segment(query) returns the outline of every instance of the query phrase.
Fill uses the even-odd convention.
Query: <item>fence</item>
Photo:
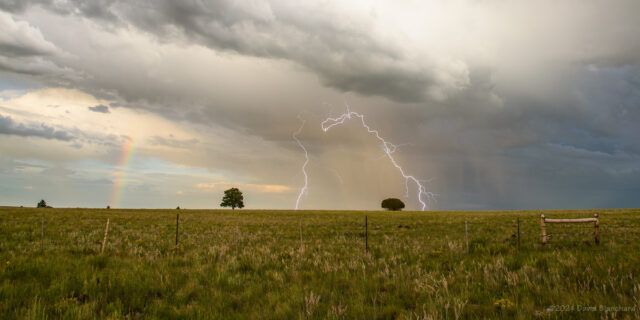
[[[593,218],[562,219],[552,219],[546,218],[544,214],[541,214],[541,236],[542,246],[545,246],[547,244],[547,240],[553,238],[554,236],[573,235],[585,234],[590,235],[594,235],[595,243],[597,246],[600,242],[599,237],[599,223],[598,214],[596,213]],[[589,232],[568,234],[564,234],[556,233],[547,234],[546,229],[546,224],[550,223],[553,224],[562,224],[585,223],[591,223],[592,221],[594,224],[594,232]]]
[[[512,250],[521,250],[521,239],[524,250],[529,250],[537,246],[540,233],[543,247],[553,239],[572,238],[576,236],[586,235],[593,236],[596,245],[600,244],[601,236],[608,238],[615,237],[628,243],[637,239],[636,235],[640,235],[640,229],[637,223],[628,224],[628,219],[620,219],[612,223],[607,223],[601,226],[598,214],[591,218],[565,219],[553,219],[541,214],[540,228],[539,232],[535,218],[523,220],[525,229],[521,230],[521,224],[520,217],[506,217],[497,225],[478,221],[481,217],[470,217],[469,221],[461,219],[452,224],[459,225],[460,229],[454,228],[449,230],[460,230],[453,233],[448,233],[459,246],[459,250],[469,254],[475,252],[474,248],[481,246],[495,248],[494,244]],[[377,250],[380,239],[385,239],[389,237],[402,237],[407,233],[418,234],[427,230],[436,231],[441,229],[438,225],[428,221],[416,221],[410,225],[396,225],[400,222],[394,222],[372,219],[360,216],[349,219],[341,224],[341,229],[330,229],[327,235],[318,232],[314,223],[305,223],[304,231],[302,218],[296,224],[299,234],[300,248],[303,252],[305,247],[303,237],[310,240],[319,239],[329,239],[333,237],[351,237],[359,239],[353,241],[362,245],[362,249],[366,253],[372,250]],[[56,247],[51,238],[47,237],[45,233],[52,229],[45,226],[45,220],[42,216],[42,221],[38,221],[39,250],[44,253],[46,246]],[[106,218],[106,229],[103,220],[102,225],[104,232],[101,243],[95,252],[102,254],[108,249],[106,244],[112,240],[107,240],[107,236],[111,237],[110,230],[110,221]],[[181,217],[176,213],[175,222],[175,251],[182,240],[183,233]],[[81,239],[76,250],[87,252],[94,250],[81,247],[80,242],[87,243]],[[190,230],[184,229],[184,237],[194,233]],[[80,234],[81,238],[91,237],[90,234]],[[548,229],[551,224],[558,226],[552,230]],[[56,237],[56,242],[61,241],[61,237]],[[453,223],[446,223],[447,228]],[[590,230],[583,232],[584,228]],[[47,219],[47,223],[52,220]]]

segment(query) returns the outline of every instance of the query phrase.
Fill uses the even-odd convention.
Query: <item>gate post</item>
[[[546,246],[545,245],[547,241],[546,230],[545,219],[545,215],[543,214],[541,214],[541,236],[542,246]]]
[[[594,224],[594,228],[595,244],[598,245],[599,245],[600,241],[599,236],[599,216],[596,212],[594,215],[594,217],[596,220]]]

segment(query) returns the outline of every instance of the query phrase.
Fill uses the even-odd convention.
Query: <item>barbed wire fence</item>
[[[338,223],[341,227],[323,235],[313,231],[313,223],[305,223],[303,229],[302,219],[297,225],[295,235],[300,239],[300,248],[304,247],[303,238],[311,240],[315,237],[326,239],[337,237],[353,238],[354,243],[360,243],[365,254],[378,245],[377,242],[384,237],[394,238],[407,236],[406,231],[419,233],[423,230],[433,229],[449,230],[452,225],[459,224],[460,232],[450,233],[450,237],[458,237],[461,251],[468,254],[474,252],[474,246],[497,244],[505,244],[517,250],[534,250],[541,242],[540,230],[536,219],[528,217],[506,217],[501,221],[484,222],[481,217],[440,223],[432,221],[406,220],[398,221],[360,216],[356,218],[344,216],[344,223]],[[118,225],[123,218],[119,217],[111,220],[111,226],[104,227],[109,220],[106,216],[96,217],[88,217],[82,224],[96,226],[90,230],[81,231],[69,229],[68,217],[63,218],[62,224],[54,215],[46,217],[38,215],[32,234],[28,237],[31,248],[43,253],[64,247],[75,252],[88,254],[102,252],[109,248],[106,234],[108,229],[121,230],[125,225]],[[560,246],[569,242],[574,246],[585,242],[595,236],[594,226],[590,224],[549,224],[546,236],[550,244]],[[637,241],[640,234],[640,224],[629,221],[616,221],[612,223],[600,220],[599,230],[600,236],[605,241],[613,239],[626,243]],[[175,250],[178,251],[179,236],[188,234],[189,230],[183,230],[182,219],[175,214]],[[69,236],[48,237],[49,232],[61,233]],[[216,226],[224,225],[217,222]]]
[[[480,238],[487,244],[494,243],[508,243],[518,250],[522,248],[534,248],[542,243],[542,236],[538,219],[522,219],[517,216],[507,228],[503,228],[503,240],[489,239],[485,239],[487,232],[478,232],[478,229],[482,230],[486,228],[486,223],[480,222],[470,222],[466,220],[460,225],[464,230],[464,236],[463,241],[465,248],[465,253],[469,253],[469,242],[473,242]],[[557,247],[562,247],[573,248],[579,244],[584,244],[591,245],[596,235],[593,224],[558,224],[554,223],[545,225],[549,233],[546,233],[547,245],[553,245]],[[617,224],[610,224],[600,220],[598,228],[598,237],[602,239],[621,241],[627,244],[632,242],[631,237],[640,236],[640,223],[617,222]]]

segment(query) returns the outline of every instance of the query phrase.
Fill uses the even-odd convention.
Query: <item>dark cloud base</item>
[[[414,58],[401,45],[374,33],[370,15],[356,15],[346,24],[338,12],[284,1],[269,2],[203,1],[0,1],[0,9],[13,13],[12,19],[37,7],[54,16],[88,19],[104,32],[135,30],[161,43],[204,47],[233,56],[259,57],[269,61],[285,61],[301,67],[319,80],[319,87],[302,93],[286,88],[270,95],[255,93],[261,88],[244,87],[232,94],[214,84],[200,92],[186,85],[167,85],[132,61],[130,73],[115,73],[121,62],[104,59],[105,63],[80,72],[82,78],[67,77],[67,85],[115,101],[111,107],[140,108],[202,128],[222,126],[243,136],[253,136],[274,143],[270,150],[258,144],[244,147],[253,150],[240,156],[225,151],[209,149],[211,169],[228,168],[239,171],[260,168],[265,161],[280,162],[276,171],[252,173],[259,179],[296,174],[292,159],[280,159],[298,152],[290,134],[300,125],[295,117],[302,109],[313,112],[301,137],[318,165],[331,167],[331,154],[343,147],[365,158],[375,151],[376,142],[348,128],[328,136],[319,130],[319,122],[332,110],[334,115],[345,110],[339,95],[346,94],[349,102],[394,143],[411,143],[411,147],[400,149],[398,157],[422,177],[435,177],[434,192],[442,194],[436,208],[516,209],[639,206],[640,134],[640,50],[636,40],[639,20],[625,18],[638,12],[638,1],[615,1],[604,5],[589,1],[579,8],[558,8],[562,23],[550,18],[549,25],[559,28],[541,39],[526,33],[527,25],[513,25],[514,30],[521,32],[523,50],[492,63],[474,57],[475,51]],[[66,70],[83,69],[81,63],[64,57],[46,40],[25,32],[31,41],[0,43],[0,67],[5,73],[19,74],[49,84],[58,83]],[[39,122],[18,123],[9,117],[0,116],[0,134],[70,141],[79,133],[57,130]],[[151,145],[184,149],[206,148],[206,141],[174,139],[159,130]],[[548,12],[549,1],[530,5],[532,12]],[[88,108],[94,112],[110,113],[110,106],[100,105]],[[319,100],[329,91],[333,110]],[[498,2],[486,1],[482,4],[495,8]],[[64,50],[74,53],[72,45]],[[594,16],[599,19],[579,20]]]

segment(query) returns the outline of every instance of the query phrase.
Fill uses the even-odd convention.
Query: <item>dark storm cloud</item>
[[[291,60],[307,67],[320,77],[323,84],[345,91],[353,91],[366,95],[386,97],[398,102],[418,102],[428,109],[438,104],[435,100],[447,99],[442,103],[456,110],[444,112],[446,116],[462,117],[471,122],[470,114],[477,114],[480,119],[487,117],[484,113],[504,119],[523,111],[534,117],[538,115],[545,116],[545,109],[520,106],[528,101],[509,99],[505,115],[491,111],[499,94],[513,96],[509,90],[499,88],[492,76],[499,66],[484,68],[467,61],[455,60],[444,57],[439,60],[410,58],[397,42],[381,37],[370,31],[375,18],[357,15],[345,22],[335,9],[306,5],[296,5],[283,1],[267,2],[219,1],[211,2],[193,1],[175,2],[171,1],[131,2],[113,0],[92,2],[76,1],[57,2],[51,1],[32,1],[30,5],[38,5],[61,14],[78,14],[91,18],[98,17],[115,25],[133,26],[157,36],[162,41],[169,41],[201,44],[220,50],[227,50],[246,55]],[[109,84],[99,80],[78,85],[92,86],[94,94],[107,86],[130,102],[123,102],[127,107],[146,108],[165,114],[169,118],[183,117],[193,121],[215,121],[219,124],[246,130],[251,133],[273,139],[289,139],[289,134],[273,129],[273,123],[283,117],[261,108],[252,108],[250,114],[235,112],[254,102],[223,101],[225,103],[210,103],[208,97],[193,97],[194,101],[186,101],[178,88],[161,87],[143,78],[133,78],[123,87],[120,80],[114,79]],[[637,4],[633,2],[619,1],[613,9],[601,14],[602,23],[576,33],[586,42],[576,46],[577,55],[562,58],[583,63],[594,62],[614,64],[633,62],[637,51],[633,41],[617,41],[611,35],[613,29],[603,25],[612,21],[615,15],[627,16]],[[626,39],[632,34],[634,19],[622,19],[628,27],[618,27],[618,38]],[[568,33],[582,25],[568,18],[557,32]],[[6,10],[24,10],[28,6],[10,2],[5,5]],[[584,5],[585,16],[594,12],[598,6]],[[174,104],[182,104],[182,110],[175,110]],[[414,113],[408,121],[422,117]],[[542,4],[534,7],[536,12],[541,11]],[[539,46],[554,45],[552,40]],[[500,8],[493,1],[486,4]],[[558,24],[558,19],[553,19],[549,24]],[[523,64],[531,63],[523,56]],[[473,108],[482,108],[478,114]],[[581,50],[588,47],[594,50]]]
[[[163,41],[186,41],[205,45],[218,50],[225,50],[251,56],[290,60],[305,66],[319,76],[325,85],[344,91],[351,91],[369,95],[384,96],[399,102],[415,102],[435,98],[463,89],[467,80],[467,65],[451,56],[438,61],[432,59],[408,60],[399,43],[380,40],[371,33],[370,16],[356,17],[355,21],[340,21],[338,12],[320,5],[300,5],[295,2],[237,1],[135,1],[108,1],[70,1],[66,2],[40,1],[25,3],[6,2],[2,7],[10,11],[22,11],[30,5],[38,5],[61,14],[77,14],[110,22],[115,25],[134,26],[155,35]]]
[[[148,10],[141,6],[128,7],[124,16],[127,22],[162,38],[173,37],[176,32],[196,43],[201,43],[216,49],[229,50],[248,55],[291,60],[305,66],[318,75],[324,84],[345,91],[353,91],[368,95],[381,95],[400,102],[423,101],[428,98],[429,89],[455,90],[465,82],[465,66],[442,65],[432,61],[408,61],[397,43],[382,41],[370,33],[371,22],[357,17],[355,21],[339,21],[336,12],[310,6],[301,6],[284,2],[246,2],[224,1],[207,3],[192,1],[187,2],[168,2],[154,6],[154,10]],[[451,81],[438,81],[435,73],[443,73],[450,77]]]
[[[20,57],[49,56],[55,54],[58,50],[55,45],[45,39],[38,29],[23,21],[16,21],[8,14],[0,12],[0,27],[2,31],[0,38],[0,55],[7,57]]]
[[[488,133],[498,133],[502,124],[512,133],[497,138],[516,145],[533,141],[529,133],[540,135],[546,121],[566,117],[569,122],[584,122],[577,126],[584,126],[588,120],[577,118],[582,111],[572,114],[571,108],[560,107],[569,98],[571,87],[554,101],[539,101],[517,94],[523,90],[542,90],[538,88],[515,87],[507,83],[497,83],[493,76],[500,65],[485,68],[474,64],[472,60],[453,60],[446,56],[439,60],[410,58],[398,43],[378,36],[370,30],[375,17],[354,15],[350,21],[343,21],[337,11],[327,8],[291,4],[285,1],[265,2],[219,1],[211,2],[193,1],[175,2],[171,1],[129,2],[115,0],[94,2],[74,1],[61,2],[37,1],[32,3],[62,14],[78,14],[123,26],[134,26],[167,41],[202,44],[218,50],[228,50],[245,55],[290,60],[305,66],[319,76],[323,84],[344,91],[352,91],[371,96],[383,96],[402,103],[417,102],[424,108],[414,110],[404,118],[394,117],[405,123],[403,131],[414,130],[424,117],[418,113],[431,113],[424,110],[441,104],[452,109],[432,116],[459,119],[468,127],[486,130],[487,121],[492,123]],[[101,88],[111,86],[124,97],[126,106],[147,108],[164,114],[170,118],[184,118],[198,122],[212,121],[270,139],[287,140],[291,136],[284,130],[275,130],[273,124],[283,118],[268,109],[250,107],[252,112],[236,112],[254,102],[226,101],[222,103],[200,102],[208,97],[196,97],[186,102],[178,89],[146,85],[147,80],[140,78],[127,81],[127,87],[99,81],[88,85]],[[600,14],[601,23],[584,23],[579,19],[554,19],[549,22],[576,50],[564,50],[564,45],[552,39],[537,46],[556,48],[565,63],[616,65],[637,62],[640,51],[634,41],[627,41],[633,34],[634,19],[621,19],[626,27],[608,28],[610,23],[633,12],[637,2],[618,1],[612,9]],[[542,118],[540,125],[526,124],[527,132],[509,126],[516,121],[523,121],[522,114],[533,120]],[[581,8],[587,17],[598,11],[596,5],[590,4]],[[494,111],[499,98],[509,96],[502,110]],[[24,6],[8,3],[6,10],[25,10]],[[565,67],[558,70],[548,69],[549,74],[574,72]],[[536,12],[547,12],[543,3],[532,8]],[[530,58],[523,54],[520,58],[523,64],[531,64]],[[545,62],[533,61],[541,64],[539,70],[546,70]],[[173,104],[183,105],[181,110],[174,110]],[[514,19],[523,12],[514,9]],[[573,38],[583,39],[583,43],[574,43]],[[501,9],[495,2],[487,2],[491,6]],[[521,46],[528,41],[507,44]],[[404,121],[415,122],[416,126],[409,125]],[[195,109],[184,105],[195,104]],[[580,27],[589,27],[584,30],[575,30]]]
[[[9,57],[26,57],[44,55],[49,54],[45,51],[42,51],[42,49],[36,47],[26,46],[14,43],[0,43],[0,51],[4,56]]]
[[[0,134],[21,136],[26,137],[38,137],[48,139],[53,139],[65,141],[70,141],[75,138],[69,133],[63,130],[57,130],[43,123],[38,125],[34,124],[30,124],[28,125],[14,121],[11,117],[7,116],[7,117],[0,115]]]
[[[24,0],[2,0],[4,1],[0,1],[0,9],[10,12],[18,12],[22,11],[29,6],[33,4],[33,2],[32,1]]]
[[[511,111],[508,105],[505,111],[505,116],[500,119],[502,115],[493,117],[492,125],[518,130],[514,123],[522,123],[530,127],[531,131],[538,133],[540,144],[555,144],[571,146],[580,149],[619,155],[638,155],[640,143],[636,138],[640,133],[640,128],[636,125],[640,119],[640,83],[637,78],[640,73],[640,66],[625,66],[617,68],[604,68],[596,70],[585,69],[575,75],[571,82],[562,86],[562,92],[542,98],[520,97],[511,93],[505,96],[506,100],[512,99],[518,102]]]
[[[51,41],[73,54],[77,47],[80,59],[58,59],[44,38],[12,29],[29,43],[1,38],[0,68],[24,74],[52,74],[56,64],[85,70],[88,77],[70,84],[123,107],[150,110],[172,120],[210,127],[226,127],[240,134],[230,139],[239,139],[247,133],[275,143],[297,155],[300,151],[290,136],[300,125],[295,115],[303,109],[318,112],[302,116],[309,121],[300,136],[312,155],[312,164],[336,167],[342,172],[357,171],[359,167],[339,168],[340,160],[329,164],[334,151],[344,147],[363,159],[382,154],[375,141],[353,122],[324,134],[318,126],[330,110],[334,116],[344,111],[342,92],[356,92],[344,98],[355,110],[366,114],[368,122],[394,143],[411,143],[397,151],[398,160],[419,177],[434,177],[443,208],[507,209],[580,206],[637,206],[640,147],[640,44],[637,40],[639,1],[621,1],[539,2],[461,1],[492,13],[479,19],[490,28],[477,30],[471,21],[460,21],[460,25],[469,25],[467,33],[450,31],[451,25],[438,26],[437,32],[462,39],[443,50],[433,50],[448,38],[427,39],[424,43],[403,43],[401,32],[386,24],[393,37],[376,34],[376,14],[346,14],[333,9],[330,2],[318,5],[281,1],[70,1],[1,1],[0,8],[17,14],[29,12],[28,6],[35,5],[66,18],[77,15],[99,25],[81,39],[91,44]],[[183,54],[206,47],[233,57],[244,56],[267,58],[258,62],[293,62],[318,77],[323,86],[337,89],[337,93],[320,87],[294,87],[299,77],[278,87],[268,87],[272,74],[257,72],[237,76],[235,86],[223,86],[237,75],[234,69],[220,70],[220,65],[207,65],[205,60],[168,59],[165,50],[156,50],[158,43],[187,47]],[[244,157],[222,151],[212,167],[232,168],[237,171],[253,168],[281,178],[298,169],[278,154],[282,149],[265,150],[256,143]],[[128,29],[152,38],[139,52],[112,40],[102,42],[98,29],[110,33]],[[158,135],[149,141],[152,145],[187,149],[200,147],[199,142]],[[260,170],[265,159],[283,166],[277,170]],[[324,98],[334,103],[334,107],[320,106]],[[221,74],[220,78],[203,76],[201,70],[209,74]],[[250,82],[255,78],[266,78],[264,82]]]
[[[79,13],[88,17],[98,17],[108,19],[113,19],[116,17],[111,14],[109,7],[115,1],[105,0],[84,1],[80,0],[62,1],[40,0],[4,0],[0,2],[0,9],[8,12],[19,13],[31,6],[41,6],[60,14],[64,14]]]
[[[110,113],[109,107],[108,107],[104,105],[95,105],[97,106],[89,107],[87,108],[91,111],[92,111],[100,113]]]
[[[432,99],[443,100],[472,88],[469,77],[478,70],[473,61],[476,47],[456,55],[434,52],[429,55],[411,57],[403,42],[376,33],[373,28],[377,19],[374,10],[369,14],[353,14],[346,17],[332,4],[300,4],[294,1],[127,1],[113,0],[87,1],[73,0],[64,2],[41,0],[37,1],[4,1],[0,7],[10,12],[23,12],[30,6],[39,6],[60,14],[75,14],[125,27],[134,26],[156,36],[162,41],[174,41],[201,44],[219,50],[225,50],[251,56],[290,60],[303,65],[320,77],[323,84],[344,91],[352,91],[366,95],[383,96],[398,102],[424,102]],[[639,63],[640,45],[635,39],[635,31],[638,26],[634,14],[640,6],[637,1],[617,1],[602,11],[598,4],[588,3],[582,6],[579,14],[565,11],[577,9],[568,5],[552,9],[546,1],[535,5],[508,5],[490,1],[483,4],[499,13],[509,9],[514,21],[527,14],[550,14],[549,21],[544,27],[522,30],[537,33],[555,28],[555,34],[537,43],[522,40],[518,43],[505,43],[514,47],[531,46],[533,54],[546,47],[569,62],[612,64]]]
[[[16,21],[12,16],[0,11],[0,72],[2,71],[33,76],[41,76],[48,77],[55,76],[64,77],[72,73],[70,69],[60,67],[51,60],[57,55],[63,54],[55,45],[45,39],[39,29],[34,27],[23,21]],[[57,78],[53,83],[60,81]]]

